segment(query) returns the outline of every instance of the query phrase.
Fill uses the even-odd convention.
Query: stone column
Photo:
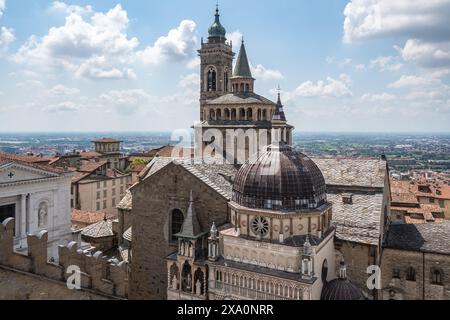
[[[20,215],[17,220],[19,221],[19,228],[17,234],[20,238],[21,239],[20,244],[21,246],[25,240],[27,236],[27,200],[27,195],[23,194],[20,199]]]

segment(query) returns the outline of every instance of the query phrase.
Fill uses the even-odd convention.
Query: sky
[[[216,0],[120,1],[96,1],[0,0],[0,132],[41,132],[170,131],[189,128],[199,118],[199,60],[196,52],[214,19]],[[227,31],[227,38],[233,41],[235,53],[244,36],[257,93],[275,101],[279,84],[288,120],[300,132],[450,132],[450,0],[282,0],[220,0],[221,21]]]

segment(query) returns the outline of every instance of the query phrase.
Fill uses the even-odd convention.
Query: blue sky
[[[0,132],[29,131],[169,131],[189,127],[198,118],[198,61],[196,54],[201,37],[207,37],[207,29],[212,22],[216,2],[212,0],[130,1],[96,1],[0,0]],[[388,132],[407,131],[450,131],[450,31],[447,18],[450,14],[450,0],[318,0],[312,1],[282,0],[247,1],[221,0],[220,5],[222,23],[236,45],[244,35],[258,93],[275,100],[276,86],[281,85],[288,120],[300,131]]]

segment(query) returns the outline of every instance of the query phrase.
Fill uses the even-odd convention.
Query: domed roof
[[[331,282],[325,284],[322,290],[321,300],[328,301],[336,301],[357,300],[365,300],[364,296],[359,288],[347,279],[343,279],[339,278],[331,281]]]
[[[316,209],[326,203],[326,187],[325,180],[318,166],[309,158],[305,155],[299,152],[293,151],[290,146],[284,144],[279,146],[268,146],[263,154],[259,158],[244,165],[242,167],[236,175],[233,187],[233,201],[244,207],[259,209],[264,209],[284,211],[292,211],[311,210]]]
[[[226,34],[226,30],[222,25],[220,21],[220,17],[219,10],[218,8],[216,9],[215,20],[213,24],[209,29],[208,31],[209,35],[209,37],[217,37],[224,38]]]
[[[347,279],[347,268],[344,259],[342,259],[340,264],[340,268],[338,278],[330,282],[324,284],[321,296],[321,300],[328,301],[335,301],[358,300],[365,300],[364,296],[359,288]]]

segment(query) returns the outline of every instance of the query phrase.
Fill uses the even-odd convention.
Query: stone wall
[[[103,256],[102,252],[98,252],[93,255],[88,255],[79,250],[77,243],[73,242],[66,246],[59,246],[59,264],[48,262],[47,248],[48,242],[48,234],[45,230],[35,235],[27,236],[28,250],[26,254],[14,252],[14,239],[13,232],[15,223],[14,219],[8,219],[0,225],[0,269],[19,274],[11,279],[17,278],[17,288],[8,293],[6,287],[0,287],[0,295],[14,299],[16,295],[22,295],[19,290],[21,283],[25,288],[24,293],[33,291],[33,289],[45,288],[45,282],[49,283],[47,296],[57,299],[68,299],[73,293],[73,299],[83,296],[88,297],[102,296],[110,298],[128,298],[128,268],[125,262],[109,261]],[[69,268],[74,266],[80,269],[82,291],[86,290],[94,293],[85,295],[82,293],[62,288],[73,273],[68,273]],[[14,282],[7,282],[14,287]],[[29,297],[37,298],[36,294]]]
[[[343,255],[347,266],[347,277],[367,295],[371,296],[374,292],[369,292],[367,285],[368,275],[366,272],[368,267],[372,265],[377,265],[376,257],[377,247],[355,243],[338,241],[335,244],[339,254]],[[339,261],[341,257],[338,256],[336,260],[336,269],[339,265]]]
[[[382,262],[382,299],[415,300],[450,300],[450,255],[426,253],[402,250],[385,249],[383,253]],[[442,273],[442,285],[432,284],[431,274],[433,269],[439,269]],[[408,281],[406,278],[406,270],[411,267],[416,271],[416,277],[415,281]],[[394,269],[398,269],[399,273],[399,278],[394,278]]]
[[[202,229],[208,231],[214,222],[219,226],[228,221],[228,208],[226,199],[199,179],[194,176],[181,166],[172,163],[131,189],[133,196],[132,223],[133,233],[133,252],[132,275],[130,286],[130,299],[167,299],[167,266],[165,258],[171,254],[177,251],[177,243],[171,243],[170,237],[171,212],[175,209],[180,209],[185,215],[189,205],[189,196],[192,189],[195,201],[194,206]]]

